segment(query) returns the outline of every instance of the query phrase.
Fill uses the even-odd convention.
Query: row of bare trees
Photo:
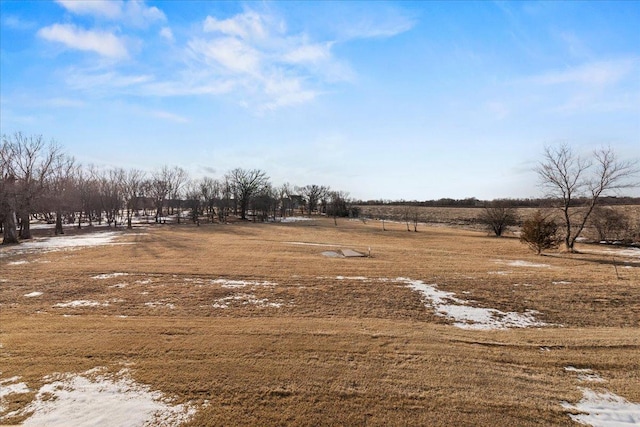
[[[599,239],[603,241],[624,240],[633,232],[632,220],[620,211],[598,205],[603,197],[616,196],[619,191],[639,186],[635,179],[640,171],[637,160],[620,160],[610,147],[603,147],[594,151],[590,156],[586,157],[575,152],[570,146],[564,144],[557,147],[546,147],[542,159],[535,169],[543,188],[559,214],[557,222],[552,215],[546,215],[539,211],[533,217],[524,221],[522,228],[523,241],[535,248],[538,253],[543,249],[550,248],[562,244],[565,251],[574,252],[576,242],[589,224],[595,230]],[[504,203],[495,202],[486,206],[480,218],[498,237],[508,228],[517,222],[516,210]]]
[[[84,167],[67,154],[54,142],[47,142],[40,136],[25,136],[21,132],[10,136],[3,136],[0,148],[0,225],[3,235],[3,243],[14,243],[31,238],[30,219],[36,215],[55,224],[55,234],[63,234],[63,223],[89,224],[106,222],[110,227],[124,221],[131,229],[133,218],[141,212],[153,214],[155,223],[165,222],[168,215],[173,215],[179,224],[183,219],[183,213],[187,212],[194,223],[199,223],[201,216],[211,221],[226,221],[230,215],[236,215],[243,220],[250,216],[258,220],[316,212],[322,212],[335,218],[353,214],[348,194],[319,185],[294,186],[288,183],[275,187],[265,172],[258,169],[233,169],[219,179],[208,177],[192,180],[186,170],[179,167],[164,166],[150,173],[136,169]]]

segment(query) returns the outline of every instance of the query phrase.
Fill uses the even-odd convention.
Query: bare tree
[[[11,172],[10,165],[12,162],[12,153],[9,149],[8,142],[3,139],[0,145],[0,224],[3,234],[3,244],[15,244],[19,243],[17,229],[16,209],[17,199],[17,192],[15,183],[16,179]]]
[[[55,235],[64,234],[63,225],[63,212],[68,213],[73,210],[73,196],[76,189],[76,183],[75,179],[78,173],[79,166],[73,157],[62,155],[57,157],[53,166],[51,175],[48,186],[50,203],[55,212]]]
[[[311,213],[316,210],[320,201],[326,198],[329,191],[329,187],[313,184],[311,185],[307,185],[303,187],[297,187],[296,190],[306,199],[308,208],[308,215],[311,216]]]
[[[349,200],[349,196],[347,192],[339,191],[331,191],[328,193],[329,201],[327,207],[327,214],[334,218],[334,225],[338,226],[337,225],[337,217],[348,217],[350,214]]]
[[[183,169],[179,167],[174,167],[171,174],[170,181],[170,196],[174,205],[176,205],[177,209],[177,223],[180,224],[181,218],[181,203],[182,191],[184,186],[187,182],[189,178],[188,173]]]
[[[257,169],[248,170],[239,168],[236,168],[228,173],[228,178],[238,202],[240,210],[240,218],[244,220],[245,219],[251,198],[261,192],[264,187],[268,184],[269,179],[264,171]]]
[[[280,205],[280,217],[285,217],[288,215],[290,215],[293,208],[293,201],[291,197],[293,194],[293,188],[291,184],[287,182],[280,186],[276,190]]]
[[[190,215],[192,222],[198,226],[200,226],[200,222],[199,219],[202,212],[203,204],[204,199],[202,191],[201,182],[191,180],[186,183],[184,192],[187,206],[190,210]]]
[[[541,184],[548,190],[548,196],[560,200],[560,208],[563,217],[564,235],[564,247],[566,251],[573,252],[576,240],[580,235],[600,197],[619,190],[636,186],[631,180],[639,171],[637,162],[618,160],[610,147],[603,148],[593,151],[593,159],[585,159],[578,155],[567,145],[562,145],[557,148],[546,147],[543,159],[535,170],[540,178]]]
[[[413,214],[412,210],[412,206],[408,205],[405,205],[402,210],[402,217],[406,225],[407,231],[410,231],[410,223],[412,219]]]
[[[98,216],[100,221],[102,213],[105,214],[108,226],[110,227],[112,222],[116,228],[118,215],[123,205],[123,196],[121,184],[125,176],[125,171],[120,168],[98,172],[95,178],[98,185],[98,193],[100,202]]]
[[[609,243],[615,241],[622,241],[630,238],[628,230],[632,228],[629,219],[624,213],[611,207],[607,208],[596,206],[594,209],[590,219],[590,223],[597,235],[600,242],[604,241]]]
[[[98,193],[98,185],[95,178],[97,171],[93,165],[89,165],[89,168],[78,168],[76,179],[75,178],[76,183],[78,202],[78,229],[82,228],[82,221],[83,213],[90,226],[92,225],[93,217],[97,205]]]
[[[143,171],[136,169],[129,169],[121,174],[121,180],[120,184],[125,201],[126,209],[127,228],[132,229],[132,216],[139,208],[138,204],[139,200],[143,193],[145,174]]]
[[[173,170],[165,165],[159,170],[154,172],[150,181],[149,186],[150,195],[155,202],[156,210],[155,222],[159,223],[163,215],[163,209],[167,198],[170,194],[172,190],[171,186],[173,179]]]
[[[222,187],[221,183],[217,180],[208,177],[204,177],[199,183],[199,190],[201,199],[208,218],[211,223],[213,222],[215,215],[215,210],[216,204],[221,200]]]
[[[31,239],[30,224],[30,217],[33,212],[34,202],[45,192],[45,185],[57,156],[61,155],[60,150],[54,142],[46,144],[41,135],[31,136],[26,136],[18,132],[10,137],[3,136],[3,156],[8,160],[4,166],[7,170],[6,175],[10,177],[13,182],[12,187],[15,191],[16,199],[16,204],[14,212],[21,222],[19,237],[25,239]]]
[[[517,221],[517,215],[515,209],[506,205],[506,203],[499,201],[494,201],[485,205],[478,218],[480,222],[493,231],[496,236],[500,237],[506,230],[508,226],[515,225]]]

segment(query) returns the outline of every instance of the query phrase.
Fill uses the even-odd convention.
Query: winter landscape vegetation
[[[635,2],[402,3],[366,2],[159,2],[136,0],[56,1],[48,2],[1,1],[0,244],[0,425],[48,426],[389,425],[450,426],[640,425],[640,81],[639,3]]]

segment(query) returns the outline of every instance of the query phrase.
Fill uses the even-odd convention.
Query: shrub
[[[515,209],[507,206],[503,203],[497,202],[493,202],[485,207],[477,219],[495,233],[496,236],[501,236],[508,226],[515,225],[517,220],[517,215]]]
[[[560,240],[557,235],[558,226],[553,219],[549,219],[538,210],[533,216],[523,222],[522,229],[520,237],[520,241],[528,245],[531,249],[535,250],[539,256],[543,250],[548,249],[557,248],[560,242]]]

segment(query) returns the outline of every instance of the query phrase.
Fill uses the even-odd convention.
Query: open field
[[[579,253],[536,256],[514,238],[494,238],[480,231],[421,226],[418,233],[407,232],[404,224],[390,223],[384,233],[377,221],[317,220],[282,224],[258,224],[155,226],[116,231],[69,230],[66,236],[0,249],[0,388],[0,423],[34,425],[56,418],[64,425],[64,412],[54,412],[55,402],[72,402],[62,392],[99,383],[153,398],[170,409],[155,412],[152,424],[197,426],[232,425],[456,425],[495,426],[576,425],[571,416],[594,421],[598,417],[579,413],[594,397],[613,406],[599,421],[617,419],[621,426],[640,422],[640,250],[579,244]],[[341,249],[371,253],[371,257],[347,258],[323,256],[323,252]],[[106,426],[108,420],[91,419],[86,424]]]
[[[359,205],[362,216],[374,219],[387,218],[385,219],[402,222],[406,209],[410,210],[412,216],[416,212],[420,222],[425,222],[431,225],[443,225],[461,227],[480,230],[485,228],[478,219],[484,208],[480,207],[440,207],[418,206],[388,205]],[[616,205],[608,207],[623,214],[628,220],[631,228],[640,231],[640,205]],[[520,221],[531,217],[539,208],[521,207],[515,209],[516,214]],[[558,223],[562,223],[561,210],[552,208],[541,208],[545,213],[554,216]],[[588,223],[582,235],[588,239],[596,239],[597,235]],[[518,230],[514,226],[511,231]]]

